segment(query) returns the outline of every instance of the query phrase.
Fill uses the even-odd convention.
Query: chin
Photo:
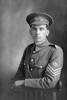
[[[38,44],[42,44],[42,42],[38,41],[34,43]]]

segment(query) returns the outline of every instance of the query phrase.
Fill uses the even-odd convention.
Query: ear
[[[49,31],[48,29],[47,31],[47,36],[48,36],[50,32]]]
[[[29,29],[29,33],[31,34],[31,29]]]

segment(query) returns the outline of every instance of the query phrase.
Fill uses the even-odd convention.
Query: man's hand
[[[17,80],[19,81],[15,81],[14,86],[14,87],[18,87],[22,85],[24,85],[24,80]]]

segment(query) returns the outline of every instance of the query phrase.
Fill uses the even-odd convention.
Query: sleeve
[[[23,55],[19,66],[14,78],[15,81],[20,80],[24,80],[25,78],[25,74],[24,65],[24,61],[26,54],[26,50],[25,48]]]
[[[63,51],[60,47],[56,46],[56,48],[54,52],[51,57],[50,61],[47,66],[46,69],[45,74],[43,78],[35,79],[25,79],[25,86],[34,87],[47,89],[48,88],[54,88],[59,80],[60,78],[61,72],[63,65]]]

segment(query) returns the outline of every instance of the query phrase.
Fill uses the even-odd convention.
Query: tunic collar
[[[48,46],[50,43],[46,38],[46,42],[45,40],[42,44],[38,45],[37,46],[34,42],[35,46],[35,52],[38,51],[39,51],[44,47]]]

